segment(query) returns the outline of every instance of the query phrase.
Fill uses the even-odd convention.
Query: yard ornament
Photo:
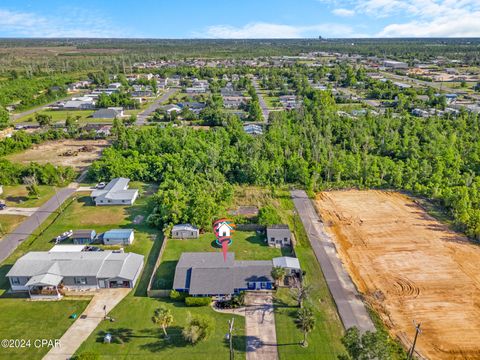
[[[222,247],[223,256],[225,262],[227,257],[228,247],[232,242],[231,236],[235,230],[236,226],[231,219],[222,218],[217,220],[213,222],[213,229],[216,239],[217,244]]]

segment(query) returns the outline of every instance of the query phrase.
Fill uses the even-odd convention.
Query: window
[[[285,237],[284,240],[284,242],[288,242],[288,238]]]
[[[86,277],[74,277],[74,283],[77,285],[85,285],[87,284],[87,280]]]
[[[11,279],[11,284],[14,285],[20,285],[20,279],[17,277],[13,277],[9,279]]]

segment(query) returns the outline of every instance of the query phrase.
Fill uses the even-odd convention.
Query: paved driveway
[[[143,125],[145,124],[148,117],[158,108],[166,101],[176,92],[179,91],[177,88],[170,88],[167,92],[160,96],[157,100],[145,110],[142,113],[138,114],[137,118],[136,125]]]
[[[60,339],[60,346],[52,349],[45,355],[44,360],[65,360],[71,358],[80,346],[104,319],[105,313],[103,309],[105,305],[108,313],[128,294],[131,289],[102,289],[94,296],[85,310],[82,314],[69,328]],[[85,314],[86,318],[82,318]]]
[[[273,303],[273,295],[269,293],[260,292],[262,293],[247,293],[245,314],[246,318],[245,322],[247,339],[247,351],[246,360],[278,360],[276,332]]]
[[[291,195],[308,237],[321,268],[332,296],[336,304],[340,317],[345,328],[356,327],[361,331],[375,331],[375,328],[359,295],[349,275],[338,256],[335,245],[329,235],[325,232],[323,224],[304,190],[293,190]]]

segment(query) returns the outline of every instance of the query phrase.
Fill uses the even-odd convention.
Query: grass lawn
[[[180,257],[183,252],[221,252],[221,248],[217,247],[215,243],[215,237],[213,233],[204,233],[197,239],[182,240],[178,239],[169,239],[159,267],[157,271],[154,284],[154,288],[161,289],[172,289],[175,268]],[[236,260],[268,260],[274,257],[282,256],[282,250],[278,248],[270,247],[266,245],[263,235],[259,235],[254,232],[240,231],[236,231],[232,237],[233,242],[229,247],[229,251],[235,253]]]
[[[39,198],[31,198],[28,196],[28,192],[25,185],[14,185],[10,186],[3,186],[3,195],[0,195],[0,199],[5,202],[7,206],[14,207],[26,207],[24,208],[38,207],[40,206],[53,196],[55,192],[55,188],[53,186],[41,185],[38,186],[39,190]]]
[[[89,118],[94,112],[93,110],[42,110],[35,113],[48,115],[52,117],[52,123],[62,122],[66,122],[65,121],[68,115],[74,118],[80,115],[79,123],[88,122],[91,120],[98,120]],[[13,122],[18,123],[29,122],[36,123],[35,118],[35,114],[31,114],[24,117],[18,119]]]
[[[5,235],[10,233],[22,222],[27,218],[25,216],[17,215],[4,215],[0,214],[0,239]]]
[[[59,339],[74,320],[69,318],[72,313],[81,314],[90,300],[73,301],[69,300],[39,302],[41,301],[30,301],[26,299],[10,298],[0,297],[0,339],[18,339],[31,340],[31,346],[24,348],[0,348],[0,359],[41,359],[50,349],[46,347],[35,348],[34,343],[35,339]]]
[[[322,272],[311,247],[299,217],[294,220],[293,210],[294,206],[288,190],[278,189],[269,189],[254,187],[237,187],[235,191],[235,206],[253,205],[260,208],[268,204],[274,205],[283,222],[289,225],[290,229],[294,230],[296,240],[295,251],[302,268],[306,272],[305,276],[306,282],[313,287],[308,304],[314,311],[316,322],[315,330],[309,334],[308,339],[309,346],[305,349],[299,345],[304,335],[297,329],[294,322],[297,309],[296,304],[291,297],[288,289],[278,289],[275,299],[275,314],[278,350],[280,359],[336,359],[338,355],[344,353],[343,346],[340,342],[343,332],[343,326],[336,311],[336,307],[331,296]]]

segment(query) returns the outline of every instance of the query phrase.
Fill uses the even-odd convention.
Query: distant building
[[[128,186],[130,180],[126,178],[115,178],[106,185],[105,188],[101,189],[94,190],[91,195],[92,199],[96,205],[133,205],[135,201],[138,196],[138,189],[129,189]]]
[[[124,115],[123,108],[115,108],[111,107],[113,108],[103,108],[96,111],[92,116],[92,118],[107,119],[113,119],[125,116]]]
[[[386,60],[383,62],[383,66],[387,68],[396,69],[406,69],[408,68],[408,64],[404,62],[390,60]]]
[[[291,241],[292,235],[288,225],[282,224],[272,225],[267,227],[266,232],[267,242],[269,246],[282,247],[291,245]]]
[[[115,230],[110,230],[104,233],[102,238],[105,245],[129,245],[133,243],[134,239],[134,229],[113,229]]]
[[[174,225],[171,232],[172,236],[172,238],[183,239],[187,239],[198,238],[199,236],[199,229],[196,227],[190,224],[177,224],[179,225]]]
[[[257,124],[247,124],[243,126],[244,130],[247,134],[254,135],[261,135],[263,134],[263,130],[261,126]]]
[[[169,104],[164,106],[163,109],[167,114],[172,114],[170,113],[175,112],[180,113],[182,110],[182,108],[178,106],[173,104]]]
[[[72,234],[71,238],[74,244],[89,244],[93,242],[95,240],[96,236],[96,231],[94,230],[74,230]]]

